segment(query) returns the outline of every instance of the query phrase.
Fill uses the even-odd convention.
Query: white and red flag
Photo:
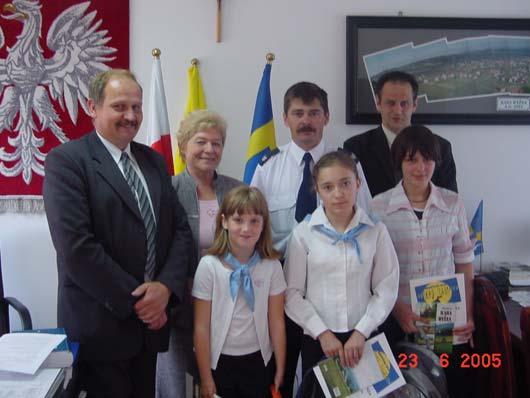
[[[164,157],[167,167],[168,173],[174,176],[174,171],[170,133],[170,129],[167,110],[166,100],[159,54],[159,52],[152,54],[154,55],[151,78],[149,109],[148,140],[148,145],[158,152]]]

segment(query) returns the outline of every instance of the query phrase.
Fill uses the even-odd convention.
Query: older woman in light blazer
[[[226,122],[219,114],[206,110],[199,110],[188,115],[181,123],[177,136],[180,155],[186,163],[186,169],[173,178],[172,182],[180,202],[185,209],[194,239],[194,253],[188,266],[190,286],[199,260],[213,242],[216,214],[225,194],[235,187],[244,184],[240,181],[217,173],[216,169],[220,163],[226,138]],[[196,367],[193,353],[192,330],[192,306],[190,296],[186,295],[189,299],[173,310],[170,321],[171,329],[169,348],[166,353],[159,354],[157,363],[156,398],[185,397],[185,372],[196,376]]]

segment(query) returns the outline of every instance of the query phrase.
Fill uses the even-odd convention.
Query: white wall
[[[159,47],[162,51],[162,63],[172,131],[176,129],[183,110],[187,91],[186,71],[192,58],[199,58],[201,73],[209,107],[225,116],[229,124],[229,137],[220,171],[236,177],[242,176],[246,147],[257,89],[265,61],[265,54],[271,50],[277,56],[273,66],[271,87],[278,142],[282,144],[288,141],[288,133],[281,121],[282,95],[290,85],[301,80],[314,81],[328,91],[331,113],[331,121],[325,132],[327,138],[338,145],[350,136],[367,130],[370,126],[345,125],[345,51],[346,15],[397,15],[400,10],[407,16],[484,17],[530,17],[530,3],[526,0],[505,0],[501,2],[489,0],[448,0],[441,2],[418,0],[401,1],[379,0],[334,1],[330,0],[232,0],[223,2],[223,38],[221,43],[215,43],[215,1],[181,0],[131,1],[131,67],[144,87],[144,99],[148,98],[152,47]],[[481,197],[485,202],[484,240],[485,246],[484,263],[501,260],[530,262],[530,207],[527,203],[530,196],[530,160],[526,157],[530,144],[530,128],[526,126],[431,126],[433,130],[451,141],[457,166],[459,188],[470,218]],[[54,253],[44,216],[4,214],[0,216],[0,240],[5,288],[8,294],[16,296],[29,305],[36,327],[54,326],[56,320],[56,294],[57,280]],[[145,142],[145,129],[137,136],[140,142]]]

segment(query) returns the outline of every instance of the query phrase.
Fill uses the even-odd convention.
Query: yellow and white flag
[[[198,67],[198,62],[192,60],[192,65],[188,70],[188,96],[184,113],[184,118],[190,113],[194,111],[207,108],[206,102]],[[174,161],[175,176],[185,170],[185,162],[181,157],[179,151],[178,144],[175,146],[173,159]]]

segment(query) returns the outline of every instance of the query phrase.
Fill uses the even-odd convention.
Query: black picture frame
[[[437,91],[439,95],[456,95],[456,97],[429,100],[427,95],[418,98],[418,107],[411,122],[422,124],[452,124],[503,125],[530,124],[530,57],[526,65],[526,83],[519,83],[520,70],[527,50],[516,48],[511,44],[518,43],[525,47],[530,37],[530,19],[458,18],[347,16],[346,59],[346,124],[375,124],[380,122],[369,77],[370,72],[375,78],[386,70],[403,69],[423,70],[426,74],[424,87],[428,86],[430,78],[435,86],[433,72],[452,71],[451,75],[467,68],[472,75],[484,65],[482,79],[474,83],[458,76],[452,79],[445,94],[440,94],[442,84],[437,82],[434,90],[430,85],[431,94]],[[419,53],[413,54],[418,49],[427,55],[427,48],[432,49],[437,49],[436,57],[428,58],[436,67],[428,70],[425,58],[403,66],[390,65],[400,59],[420,57]],[[492,65],[505,58],[500,56],[502,51],[513,56],[519,69],[506,67],[502,64],[496,69],[488,68],[488,63]],[[474,94],[482,90],[502,90],[509,84],[499,79],[517,79],[512,90],[522,90],[518,93]],[[459,89],[473,95],[460,97],[456,93]],[[471,44],[471,48],[464,51],[464,46],[456,43]],[[489,54],[484,51],[486,42],[490,44]],[[500,44],[502,40],[511,45],[504,47]],[[447,51],[446,55],[439,56],[442,50]],[[420,81],[420,95],[423,86]],[[439,74],[440,78],[448,74]],[[459,51],[456,55],[450,52]],[[366,60],[370,61],[370,68]]]

